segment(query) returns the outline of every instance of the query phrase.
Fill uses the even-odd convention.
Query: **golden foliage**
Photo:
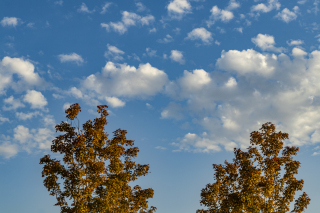
[[[146,213],[150,213],[155,212],[156,208],[152,206],[148,210],[148,203],[147,199],[152,198],[154,193],[152,188],[144,189],[137,185],[133,187],[129,186],[129,182],[135,180],[139,177],[148,174],[149,166],[137,164],[132,160],[140,150],[136,147],[132,147],[135,142],[126,139],[126,130],[119,129],[113,132],[114,136],[112,140],[108,140],[108,135],[104,132],[104,128],[107,123],[106,117],[108,116],[106,104],[97,107],[101,117],[94,119],[93,123],[90,119],[83,125],[83,129],[77,133],[72,125],[66,122],[56,125],[56,131],[64,133],[54,138],[51,148],[51,152],[63,154],[63,163],[46,155],[40,160],[40,164],[44,164],[42,175],[44,178],[44,185],[48,190],[52,196],[56,196],[57,202],[55,205],[61,206],[61,213],[133,213],[137,212]],[[77,118],[78,113],[81,111],[79,104],[73,104],[66,111],[66,117],[72,121]],[[66,199],[71,199],[71,206],[69,206]],[[60,187],[60,181],[63,181],[63,187]]]

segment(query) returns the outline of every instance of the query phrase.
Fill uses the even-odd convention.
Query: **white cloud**
[[[81,99],[82,97],[83,99],[83,95],[81,91],[75,87],[72,87],[69,92],[73,97]]]
[[[243,28],[241,27],[237,28],[235,28],[235,30],[241,33],[243,33]]]
[[[1,116],[1,113],[0,115],[0,124],[3,124],[5,122],[10,122],[10,120],[8,118],[4,117]]]
[[[109,59],[111,59],[115,61],[119,60],[123,60],[123,57],[122,56],[125,52],[121,50],[114,46],[107,44],[108,51],[105,52],[104,56]]]
[[[263,3],[258,4],[251,7],[251,11],[254,12],[260,12],[267,13],[273,10],[274,9],[279,10],[281,6],[281,4],[277,1],[279,0],[268,0],[268,5],[266,5]]]
[[[0,146],[0,155],[4,156],[4,158],[8,159],[14,156],[18,153],[18,146],[15,144],[13,144],[8,141],[1,143]]]
[[[196,134],[192,133],[188,133],[177,143],[172,143],[172,145],[177,146],[178,146],[180,150],[188,151],[201,152],[207,152],[205,153],[221,151],[219,144],[213,141],[208,138],[201,137]]]
[[[190,3],[186,0],[174,0],[170,2],[167,7],[168,13],[171,18],[177,19],[181,19],[185,14],[190,13],[191,13],[191,8],[192,10]]]
[[[62,54],[58,55],[59,59],[61,63],[70,62],[74,62],[78,65],[80,65],[84,62],[83,58],[79,55],[75,53],[70,53],[72,54]]]
[[[149,47],[147,48],[146,49],[146,54],[144,54],[144,56],[155,57],[157,56],[156,53],[158,51],[154,50],[153,50]]]
[[[251,49],[241,51],[235,50],[231,50],[227,52],[223,51],[220,58],[217,61],[216,65],[221,69],[231,72],[235,72],[241,75],[245,75],[249,73],[256,73],[265,76],[269,76],[274,72],[275,68],[275,58],[267,54],[262,54]]]
[[[165,38],[161,39],[158,39],[157,42],[162,43],[167,43],[172,42],[175,40],[171,37],[173,36],[170,36],[168,33]]]
[[[149,33],[156,33],[157,31],[157,29],[155,28],[153,28],[149,30]]]
[[[270,35],[264,34],[258,34],[257,37],[252,38],[251,40],[253,43],[264,51],[268,51],[281,52],[285,49],[283,48],[276,48],[274,45],[276,44],[274,40],[274,37]]]
[[[157,148],[155,149],[166,150],[167,148],[160,146],[158,146],[154,148]]]
[[[184,64],[185,62],[183,55],[184,54],[180,51],[176,50],[171,50],[171,54],[170,56],[171,60],[172,60],[181,64]]]
[[[19,19],[15,17],[5,17],[0,21],[2,22],[0,22],[3,27],[9,26],[16,27],[18,25],[19,21]]]
[[[145,5],[141,2],[136,2],[135,4],[137,8],[138,13],[139,12],[142,12],[146,10],[146,9]]]
[[[299,9],[296,5],[294,8],[294,12],[289,10],[288,8],[285,8],[274,17],[278,18],[280,20],[285,21],[283,22],[289,23],[291,21],[295,20],[297,18],[297,14],[299,10]]]
[[[125,102],[122,101],[116,97],[106,97],[105,100],[107,101],[108,105],[109,105],[114,108],[121,107],[125,106]]]
[[[300,45],[304,43],[304,41],[300,40],[292,40],[292,38],[289,42],[288,40],[287,43],[289,46],[297,45]]]
[[[21,107],[25,107],[26,106],[22,103],[21,103],[19,99],[15,99],[13,98],[15,97],[11,96],[8,98],[4,99],[5,106],[4,104],[3,109],[4,110],[16,110],[16,109]]]
[[[102,14],[105,14],[110,6],[111,6],[112,3],[111,2],[107,2],[103,5],[102,10],[100,13]]]
[[[193,29],[190,33],[189,31],[187,38],[186,36],[186,39],[195,40],[199,40],[197,39],[203,40],[201,41],[205,44],[210,44],[213,39],[212,36],[211,32],[210,32],[204,28],[197,28]]]
[[[105,97],[115,96],[134,97],[136,96],[141,97],[145,97],[154,95],[158,92],[162,91],[163,87],[167,82],[168,78],[165,72],[154,67],[153,67],[148,63],[144,64],[140,64],[138,68],[124,64],[116,64],[109,61],[102,70],[102,73],[93,74],[87,77],[82,83],[83,87],[89,90],[94,91],[100,96],[102,95]]]
[[[205,70],[201,69],[194,69],[192,73],[186,70],[184,72],[183,77],[182,77],[178,80],[179,84],[183,91],[187,91],[187,92],[200,90],[201,89],[206,85],[208,85],[211,81],[212,80],[209,74]]]
[[[270,121],[276,125],[277,131],[288,132],[291,138],[285,144],[301,146],[305,144],[311,144],[320,143],[320,87],[318,79],[320,78],[320,51],[316,50],[310,53],[296,47],[294,47],[290,56],[283,53],[273,54],[262,53],[252,50],[231,50],[222,52],[221,57],[217,60],[216,67],[226,72],[219,73],[215,71],[208,73],[203,70],[201,75],[185,71],[185,75],[175,81],[171,82],[167,85],[166,91],[183,110],[177,110],[182,118],[185,114],[192,117],[192,123],[202,125],[204,131],[209,132],[201,137],[197,132],[188,134],[180,140],[173,144],[181,150],[204,152],[211,144],[231,151],[235,147],[247,148],[249,144],[250,132],[259,129],[263,123]],[[206,138],[206,143],[202,147],[196,142]],[[205,84],[198,83],[198,88],[189,82],[205,82]],[[170,115],[169,112],[164,111],[164,115]],[[196,81],[197,78],[205,80]],[[175,112],[170,114],[174,116]],[[199,76],[207,76],[202,78]]]
[[[232,12],[228,10],[219,9],[217,6],[213,6],[211,10],[210,9],[211,14],[210,18],[207,22],[208,27],[209,27],[215,23],[215,21],[220,20],[224,22],[228,22],[234,18],[234,16]]]
[[[183,110],[184,109],[180,105],[173,102],[171,102],[166,108],[162,110],[161,114],[161,118],[164,119],[173,119],[180,120],[184,117],[182,112]]]
[[[226,9],[226,10],[230,10],[228,11],[236,9],[240,7],[240,3],[235,0],[230,0],[229,3],[229,4]]]
[[[18,125],[14,130],[14,137],[13,135],[14,140],[18,142],[21,149],[30,153],[34,150],[37,149],[43,150],[44,149],[50,149],[52,143],[53,137],[54,139],[53,133],[50,129],[46,128],[41,128],[29,130],[29,128],[22,125]]]
[[[93,13],[96,11],[94,9],[90,11],[88,7],[87,7],[85,3],[82,3],[80,7],[77,11],[81,13]]]
[[[39,111],[35,111],[35,112],[26,113],[20,112],[16,112],[16,117],[20,120],[26,120],[31,119],[36,116],[38,115],[42,115],[41,114]]]
[[[296,3],[300,4],[304,4],[308,1],[306,0],[300,0]]]
[[[135,13],[126,11],[123,11],[122,14],[122,20],[118,22],[114,23],[115,22],[109,22],[109,24],[103,23],[101,23],[101,27],[104,27],[108,31],[112,30],[119,33],[119,34],[123,34],[129,29],[127,28],[131,26],[135,26],[138,24],[142,26],[147,25],[147,26],[151,24],[155,20],[154,16],[150,15],[149,15],[142,17],[139,15]]]
[[[68,110],[66,109],[70,108],[71,104],[67,102],[67,104],[66,102],[63,106],[63,110]]]
[[[21,58],[11,58],[7,56],[5,57],[4,57],[0,63],[0,94],[5,93],[5,92],[7,88],[11,88],[15,90],[16,91],[22,91],[35,86],[43,86],[45,85],[45,81],[36,73],[34,71],[35,68],[33,64],[28,61],[24,60]],[[14,80],[13,78],[16,74],[19,80]]]
[[[45,107],[47,104],[46,98],[41,94],[43,93],[33,90],[28,90],[26,95],[25,95],[23,100],[28,103],[31,104],[31,108],[34,109],[38,108],[39,109],[44,109],[44,105]]]

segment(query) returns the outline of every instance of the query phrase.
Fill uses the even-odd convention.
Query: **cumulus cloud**
[[[300,48],[294,47],[289,56],[283,53],[273,54],[262,53],[250,49],[246,50],[235,50],[223,51],[216,63],[216,67],[226,72],[213,72],[209,73],[204,70],[196,72],[185,72],[181,78],[167,84],[166,92],[175,100],[175,104],[181,106],[182,110],[176,111],[182,113],[181,118],[185,115],[192,116],[192,123],[201,125],[206,134],[202,136],[199,132],[190,133],[179,139],[173,145],[178,147],[178,150],[205,152],[212,152],[216,149],[209,149],[210,145],[232,151],[234,147],[246,148],[249,144],[250,132],[259,129],[263,123],[270,121],[276,125],[278,131],[289,132],[290,138],[286,144],[301,146],[305,144],[313,144],[320,143],[320,87],[318,81],[320,77],[320,51],[316,50],[309,54]],[[203,146],[198,145],[197,141],[202,141]],[[174,116],[175,112],[170,114]],[[167,115],[170,115],[168,110]]]
[[[162,43],[166,43],[173,42],[174,41],[173,37],[168,34],[167,34],[165,38],[161,39],[158,39],[157,42]]]
[[[202,44],[210,44],[212,41],[213,40],[211,32],[210,32],[204,28],[196,28],[194,29],[190,32],[189,32],[187,37],[185,39],[196,40],[200,40],[204,43]]]
[[[82,83],[83,87],[88,90],[96,92],[100,96],[108,97],[113,96],[117,97],[121,96],[126,97],[145,97],[154,95],[159,92],[163,90],[163,86],[167,83],[168,79],[167,74],[163,71],[151,66],[149,63],[144,64],[140,64],[138,68],[124,64],[116,64],[109,61],[105,66],[100,73],[93,74],[87,77]]]
[[[8,98],[4,99],[4,103],[5,105],[3,106],[3,110],[16,110],[16,109],[21,107],[25,107],[26,106],[22,103],[21,102],[19,99],[15,99],[13,98],[15,97],[11,96]]]
[[[277,48],[273,45],[275,45],[275,41],[273,36],[265,34],[258,34],[257,37],[252,38],[251,40],[253,43],[264,51],[268,51],[281,52],[285,49],[283,48]]]
[[[192,10],[190,3],[186,0],[174,0],[170,2],[167,7],[168,13],[171,18],[177,19],[181,19],[185,14],[190,13],[191,13],[191,8]]]
[[[69,62],[73,62],[77,64],[77,65],[81,65],[84,61],[82,57],[79,55],[75,53],[70,53],[72,54],[62,54],[58,55],[59,59],[61,63]]]
[[[177,143],[175,142],[171,144],[179,148],[179,150],[189,151],[200,152],[205,152],[209,153],[210,152],[214,152],[221,151],[219,144],[214,141],[210,140],[209,138],[201,137],[196,134],[192,133],[188,133]],[[205,134],[202,135],[206,135],[206,132]]]
[[[41,78],[38,74],[34,72],[35,68],[33,64],[28,61],[21,58],[11,58],[7,56],[5,57],[4,57],[0,63],[0,94],[6,93],[5,92],[7,88],[11,88],[19,92],[33,87],[35,86],[42,87],[46,84],[45,80]],[[14,79],[15,74],[16,76],[17,74],[18,80],[14,80]]]
[[[105,98],[108,104],[109,105],[114,108],[121,107],[125,106],[125,103],[126,102],[122,101],[116,97],[107,97]]]
[[[300,45],[304,43],[304,41],[299,39],[300,40],[294,40],[290,39],[292,40],[287,41],[287,44],[290,46],[296,45]]]
[[[180,51],[176,50],[171,50],[171,54],[170,56],[171,60],[172,60],[181,64],[184,64],[185,62],[183,55],[184,54]]]
[[[34,109],[44,109],[44,105],[45,106],[47,105],[47,101],[45,97],[44,97],[42,93],[34,90],[28,90],[26,95],[25,95],[23,100],[28,103],[31,104],[31,108]]]
[[[107,44],[108,51],[105,52],[104,56],[109,59],[111,59],[115,61],[119,60],[123,60],[123,57],[122,56],[125,52],[121,50],[114,46]]]
[[[102,7],[102,11],[99,13],[104,14],[105,14],[110,6],[111,6],[112,3],[110,2],[105,3]]]
[[[213,6],[211,10],[210,9],[211,14],[210,18],[207,22],[208,27],[209,27],[214,24],[217,20],[220,20],[224,22],[229,22],[232,18],[233,20],[234,16],[232,12],[228,10],[219,9],[217,6]]]
[[[118,22],[109,22],[109,24],[103,23],[101,23],[101,27],[104,27],[108,31],[112,30],[119,33],[120,34],[124,34],[128,29],[128,27],[133,26],[139,25],[143,26],[145,25],[147,26],[151,24],[155,20],[154,16],[150,15],[149,15],[142,17],[139,15],[135,13],[126,11],[123,11],[122,14],[122,20]]]
[[[299,10],[299,7],[297,6],[296,5],[293,9],[293,11],[291,11],[287,8],[285,8],[274,17],[278,18],[278,19],[283,21],[287,23],[288,23],[296,19],[297,18],[297,14]]]
[[[251,11],[254,12],[258,12],[267,13],[273,10],[274,9],[279,10],[281,6],[281,4],[277,1],[279,0],[268,0],[268,4],[267,5],[263,3],[258,4],[251,7]]]
[[[15,145],[15,151],[14,155],[18,153],[18,151],[22,150],[27,152],[30,153],[34,150],[39,150],[50,149],[54,135],[53,131],[47,128],[29,129],[29,128],[22,125],[18,125],[14,130],[13,140],[18,143],[16,143],[11,145]],[[13,156],[12,154],[11,157]]]
[[[229,52],[222,51],[221,57],[217,61],[216,66],[221,69],[231,72],[237,73],[241,75],[245,75],[250,73],[254,73],[265,76],[269,76],[273,73],[275,69],[275,65],[276,57],[272,55],[262,54],[251,49],[241,51],[235,50],[227,51]]]
[[[18,24],[20,19],[19,19],[15,17],[5,17],[0,21],[2,22],[0,22],[3,27],[7,27],[5,26],[11,27],[9,26],[13,27],[16,27]]]
[[[77,11],[81,13],[93,13],[96,11],[94,9],[90,11],[88,7],[87,7],[85,3],[82,3],[80,7]]]
[[[228,11],[236,9],[240,7],[240,3],[235,0],[230,0],[228,5],[226,9],[226,10],[230,10]]]
[[[7,159],[8,159],[14,156],[18,153],[18,146],[15,144],[13,144],[8,141],[4,142],[3,141],[0,145],[0,155]]]
[[[42,115],[41,114],[39,111],[35,111],[35,112],[26,113],[20,112],[16,112],[16,117],[20,120],[26,120],[31,119],[36,116],[38,115]]]
[[[8,118],[4,117],[2,117],[1,113],[0,115],[0,124],[3,124],[5,122],[9,122],[10,120]]]

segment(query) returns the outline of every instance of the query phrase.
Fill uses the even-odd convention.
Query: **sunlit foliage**
[[[273,213],[277,212],[282,213],[290,211],[289,205],[293,201],[296,191],[303,189],[304,180],[298,180],[293,176],[298,173],[298,169],[301,162],[293,160],[293,156],[299,151],[299,147],[284,147],[284,140],[289,138],[288,133],[275,132],[275,126],[269,122],[262,125],[261,131],[253,131],[251,134],[250,146],[246,152],[236,148],[234,150],[235,157],[232,164],[225,161],[225,165],[217,164],[212,164],[215,171],[214,177],[216,182],[212,184],[208,184],[201,192],[201,199],[200,204],[209,208],[206,210],[198,210],[197,213],[224,213],[228,212],[241,213]],[[303,212],[310,202],[308,195],[304,192],[299,198],[295,200],[294,209],[290,212]],[[282,155],[279,154],[282,149]]]
[[[52,196],[56,196],[57,201],[56,205],[61,207],[61,213],[133,213],[137,212],[146,213],[150,213],[155,212],[156,208],[152,206],[148,210],[148,203],[147,199],[152,198],[154,193],[152,188],[144,189],[137,185],[132,188],[128,183],[135,180],[139,177],[148,174],[149,166],[137,164],[132,160],[140,150],[136,147],[132,147],[135,142],[126,139],[126,131],[119,129],[115,131],[113,139],[109,140],[104,128],[107,123],[106,117],[108,116],[106,105],[97,106],[100,117],[86,122],[81,130],[76,131],[72,124],[81,110],[79,104],[73,104],[66,111],[66,116],[70,122],[63,122],[55,127],[57,132],[63,133],[54,139],[51,148],[52,153],[59,153],[63,155],[63,163],[46,155],[40,160],[40,164],[44,164],[42,175],[44,178],[44,185],[48,190]],[[63,180],[63,187],[60,186]]]

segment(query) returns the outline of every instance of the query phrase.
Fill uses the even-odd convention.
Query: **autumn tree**
[[[147,199],[152,198],[154,193],[152,188],[143,189],[138,185],[131,187],[128,183],[135,180],[139,177],[148,174],[149,166],[137,164],[133,161],[139,151],[138,147],[133,147],[134,141],[126,139],[126,131],[119,129],[115,131],[113,139],[109,140],[107,135],[104,130],[107,123],[106,117],[108,116],[106,105],[97,106],[100,116],[93,121],[89,120],[83,126],[82,130],[77,129],[73,125],[78,114],[81,110],[79,104],[73,104],[65,112],[69,122],[62,122],[55,127],[57,132],[63,133],[56,137],[52,142],[51,151],[54,153],[59,153],[63,155],[63,163],[59,160],[50,158],[50,155],[46,155],[40,160],[40,164],[44,164],[42,175],[44,178],[44,185],[48,190],[52,196],[56,196],[57,201],[56,205],[61,207],[61,213],[133,213],[137,212],[144,213],[150,213],[155,212],[156,208],[152,206],[149,210]],[[59,186],[63,182],[63,187]]]
[[[290,211],[289,205],[294,199],[296,191],[303,189],[304,180],[298,180],[294,177],[298,172],[301,162],[293,160],[293,156],[299,151],[299,147],[284,147],[284,140],[289,138],[288,133],[275,132],[275,126],[269,122],[262,125],[261,131],[253,131],[251,134],[250,146],[246,152],[236,148],[234,150],[235,157],[232,164],[225,161],[225,165],[217,164],[213,164],[215,183],[207,185],[201,192],[201,199],[200,204],[209,208],[206,210],[197,210],[197,213],[224,213],[228,212],[241,213],[272,213],[276,212],[282,213]],[[293,212],[303,212],[311,200],[305,192],[295,201]]]

